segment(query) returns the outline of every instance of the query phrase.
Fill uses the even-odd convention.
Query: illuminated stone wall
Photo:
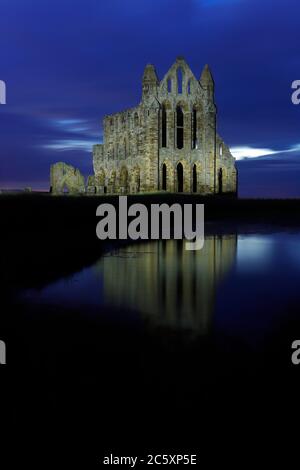
[[[139,106],[105,117],[103,122],[104,142],[93,147],[93,161],[96,180],[96,192],[123,194],[163,190],[174,192],[194,192],[203,194],[232,193],[236,191],[236,176],[235,161],[228,148],[216,131],[217,114],[214,99],[214,82],[208,66],[205,67],[198,81],[184,59],[179,57],[160,82],[153,65],[146,65],[142,82],[142,99]]]
[[[85,180],[83,176],[80,171],[72,166],[62,162],[59,162],[51,166],[50,175],[50,189],[51,193],[56,194],[61,194],[65,193],[74,194],[85,193]]]

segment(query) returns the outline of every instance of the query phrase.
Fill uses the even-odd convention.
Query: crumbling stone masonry
[[[198,82],[188,65],[182,57],[178,57],[163,79],[159,81],[154,66],[149,64],[145,68],[142,81],[142,98],[139,106],[105,117],[103,122],[104,142],[93,147],[93,159],[94,175],[88,177],[86,189],[84,179],[79,170],[63,163],[57,163],[51,167],[51,187],[53,193],[62,193],[65,187],[71,193],[80,193],[85,191],[89,194],[102,193],[125,194],[163,190],[171,192],[180,192],[205,194],[228,193],[236,193],[237,183],[237,175],[234,158],[216,130],[217,113],[214,101],[214,83],[209,67],[205,66]]]
[[[214,82],[208,66],[204,68],[200,80],[198,81],[183,58],[179,57],[160,82],[153,65],[146,65],[142,82],[142,99],[138,107],[104,117],[104,143],[93,147],[93,162],[96,181],[96,192],[124,194],[162,190],[173,192],[180,192],[210,194],[236,192],[237,178],[234,158],[226,145],[216,131],[216,107],[214,101]]]
[[[85,192],[85,183],[84,176],[80,172],[80,171],[72,166],[62,162],[60,162],[51,166],[50,179],[50,191],[54,194],[60,194],[64,193],[77,194]]]

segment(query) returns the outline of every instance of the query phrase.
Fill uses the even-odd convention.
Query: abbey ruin
[[[234,158],[229,149],[217,132],[217,112],[214,100],[214,82],[208,66],[206,64],[198,81],[183,58],[178,57],[163,79],[159,80],[153,65],[147,65],[144,71],[142,82],[142,98],[139,106],[105,117],[103,123],[103,143],[93,146],[93,159],[94,175],[89,177],[85,189],[89,193],[102,193],[125,194],[160,191],[208,194],[225,193],[236,193],[237,177]],[[74,192],[74,182],[79,181],[77,192],[83,192],[82,179],[73,170],[68,172],[60,162],[51,173],[51,185],[53,193],[61,193],[65,184],[70,192]],[[69,190],[68,179],[61,175],[62,170],[72,176]]]

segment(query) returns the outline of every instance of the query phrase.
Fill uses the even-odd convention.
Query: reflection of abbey
[[[110,305],[139,312],[142,316],[153,324],[179,329],[188,329],[200,333],[206,333],[212,321],[212,317],[215,306],[216,294],[219,283],[230,269],[235,261],[237,245],[237,239],[235,234],[228,235],[212,235],[206,237],[203,249],[198,251],[187,251],[184,247],[184,243],[180,240],[166,240],[130,246],[100,259],[96,266],[97,271],[101,276],[101,284],[105,301]]]
[[[183,58],[178,58],[160,82],[153,65],[147,65],[144,72],[142,86],[142,100],[138,106],[104,118],[104,142],[93,147],[94,176],[88,178],[87,192],[124,194],[162,190],[173,192],[195,192],[205,194],[236,192],[236,171],[233,157],[225,144],[216,131],[216,107],[214,103],[214,83],[209,69],[206,65],[198,82]],[[65,184],[70,191],[77,190],[84,191],[84,184],[79,171],[65,164],[63,176],[63,164],[53,165],[51,172],[51,184],[53,192],[61,192]]]

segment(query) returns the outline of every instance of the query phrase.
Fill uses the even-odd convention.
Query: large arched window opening
[[[223,190],[223,173],[222,168],[220,168],[218,174],[218,189],[220,194],[222,194]]]
[[[193,167],[192,178],[193,176],[193,192],[196,193],[197,191],[197,171],[196,164],[194,164]]]
[[[177,191],[179,192],[183,192],[183,167],[181,163],[178,163],[177,168]]]
[[[162,171],[162,190],[167,190],[167,168],[166,164],[163,164]]]
[[[162,147],[167,147],[167,117],[166,108],[164,104],[162,107]]]
[[[197,111],[194,107],[192,115],[192,149],[196,149],[198,148],[197,135]]]
[[[180,66],[177,70],[177,88],[178,94],[182,94],[183,86],[183,72],[181,67]]]
[[[126,167],[122,167],[120,174],[120,182],[121,192],[127,192],[128,182],[128,172]]]
[[[184,117],[183,112],[181,106],[177,106],[176,111],[176,141],[177,147],[178,149],[182,149],[184,145]]]

